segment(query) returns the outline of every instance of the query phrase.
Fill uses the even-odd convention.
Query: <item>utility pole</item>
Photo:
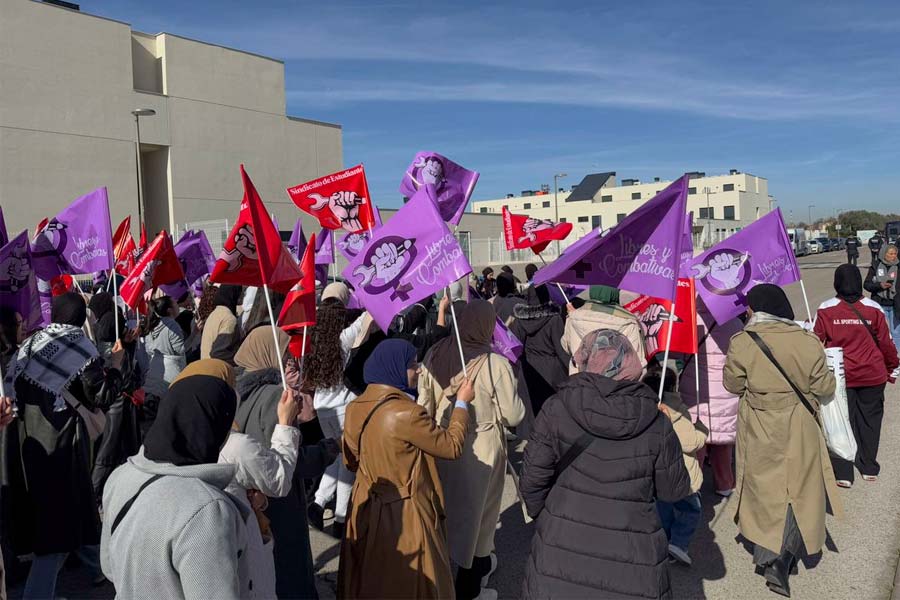
[[[561,179],[567,177],[567,173],[559,173],[553,175],[554,185],[554,197],[555,219],[555,223],[559,224],[558,201],[558,179]],[[557,258],[561,253],[560,246],[560,242],[558,239],[556,242]]]

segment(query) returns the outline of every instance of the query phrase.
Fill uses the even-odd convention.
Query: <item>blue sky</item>
[[[804,219],[811,203],[814,217],[853,207],[900,213],[900,2],[805,2],[800,0],[727,3],[685,1],[629,2],[455,2],[431,3],[371,0],[351,2],[259,1],[82,0],[83,11],[122,20],[147,33],[165,31],[284,59],[289,114],[343,124],[345,165],[365,162],[373,198],[382,206],[397,206],[399,177],[417,150],[436,150],[481,173],[474,199],[494,198],[551,183],[553,173],[568,172],[567,186],[590,172],[613,170],[619,178],[672,179],[686,171],[725,173],[732,167],[768,178],[771,192],[784,211]]]

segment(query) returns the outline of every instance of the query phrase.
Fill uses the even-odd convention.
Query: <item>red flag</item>
[[[35,238],[45,229],[49,222],[49,218],[44,218],[36,225],[34,234],[33,239]]]
[[[566,239],[574,226],[570,223],[555,223],[549,220],[536,219],[523,215],[511,214],[504,205],[502,213],[504,232],[507,250],[530,248],[538,255],[549,245],[550,241]]]
[[[120,294],[127,305],[132,308],[136,307],[145,293],[160,285],[174,283],[184,279],[184,273],[180,262],[175,252],[171,238],[165,231],[161,231],[142,255],[138,263],[122,284]]]
[[[310,354],[312,343],[311,336],[307,336],[305,351],[303,348],[303,333],[298,334],[292,335],[288,346],[289,350],[294,357],[299,359],[302,356]]]
[[[282,309],[278,319],[278,326],[287,331],[315,324],[316,320],[315,281],[315,262],[314,257],[315,235],[312,235],[300,263],[301,278],[287,295]]]
[[[62,274],[50,280],[52,297],[55,297],[67,293],[73,290],[74,282],[73,277],[68,274]]]
[[[240,168],[244,190],[239,217],[210,275],[210,282],[256,286],[266,285],[281,293],[288,293],[301,276],[299,267],[282,242],[256,189],[241,164]]]
[[[130,231],[131,219],[129,215],[120,224],[116,230],[113,239],[114,258],[116,262],[115,271],[121,275],[126,276],[134,269],[135,263],[134,257],[136,252],[136,246]]]
[[[145,223],[141,222],[141,227],[139,243],[139,249],[142,254],[147,248],[147,235]]]
[[[317,218],[323,228],[335,230],[342,229],[355,233],[372,229],[376,225],[363,165],[358,165],[343,171],[322,177],[288,189],[287,191],[293,202],[301,209]]]
[[[672,301],[642,295],[624,307],[639,318],[646,341],[646,357],[649,359],[657,353],[664,352],[670,329],[669,317],[672,309]],[[693,278],[679,278],[677,284],[675,310],[675,320],[671,324],[672,337],[670,347],[671,352],[690,354],[696,354],[697,347],[696,297]]]

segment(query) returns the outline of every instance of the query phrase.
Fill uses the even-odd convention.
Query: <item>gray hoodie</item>
[[[223,491],[233,478],[236,469],[233,465],[213,464],[182,466],[151,461],[144,457],[142,450],[114,471],[107,481],[103,496],[104,518],[101,539],[101,564],[104,575],[114,584],[118,598],[213,598],[224,600],[248,597],[252,585],[249,578],[246,522],[250,514],[245,506]],[[144,488],[112,536],[110,530],[118,515],[146,481],[156,474],[164,476]]]
[[[169,317],[163,317],[155,329],[144,338],[145,350],[148,357],[148,363],[144,386],[146,392],[162,398],[165,394],[173,380],[179,375],[186,365],[185,344],[182,329],[175,320]]]

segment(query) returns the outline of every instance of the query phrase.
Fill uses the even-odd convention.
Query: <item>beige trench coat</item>
[[[835,388],[835,379],[827,367],[823,347],[816,337],[798,326],[781,322],[765,322],[751,325],[732,337],[724,369],[724,386],[730,392],[740,397],[736,442],[737,502],[736,522],[742,535],[751,541],[777,554],[781,551],[787,507],[792,506],[807,552],[813,554],[821,550],[825,540],[826,495],[836,516],[843,515],[831,464],[820,427],[783,377],[745,331],[754,331],[766,343],[784,370],[818,413],[818,399],[832,394]]]
[[[438,460],[438,470],[445,495],[450,555],[455,563],[469,569],[474,556],[488,556],[494,548],[494,535],[499,515],[507,462],[506,440],[503,426],[512,427],[520,423],[525,415],[525,407],[517,392],[516,381],[508,360],[494,353],[471,360],[467,366],[470,376],[474,376],[475,399],[470,403],[468,432],[461,456],[457,461]],[[423,365],[419,380],[419,402],[435,419],[445,429],[449,424],[455,398],[447,395],[427,369]]]

